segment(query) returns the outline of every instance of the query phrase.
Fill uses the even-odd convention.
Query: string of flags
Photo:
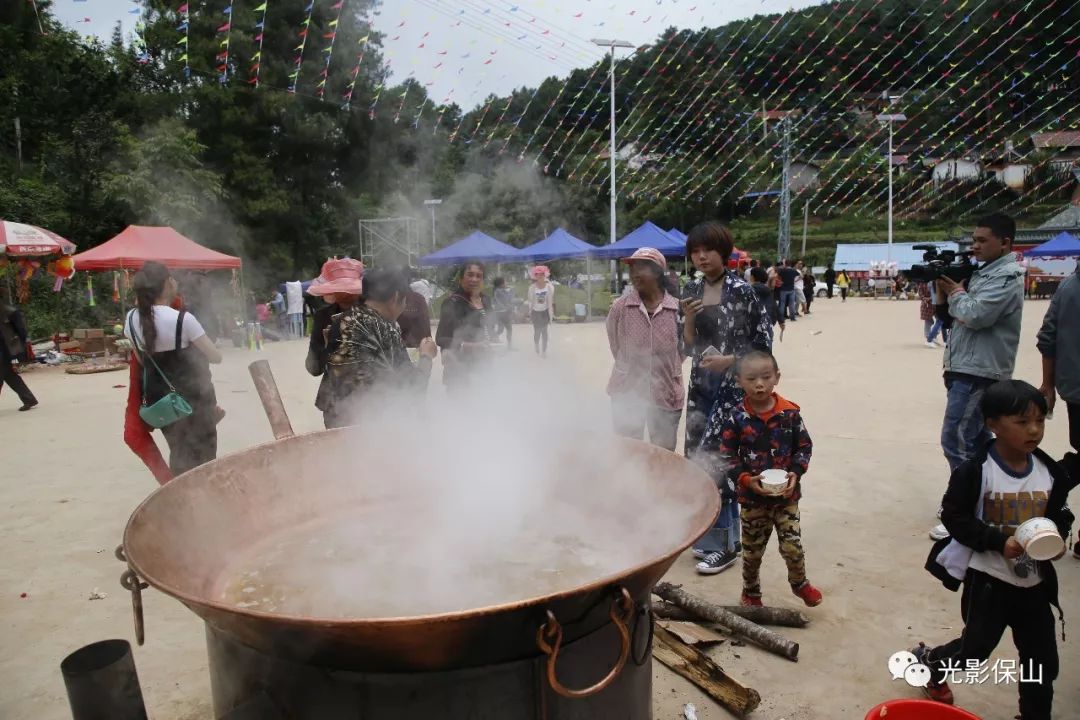
[[[896,129],[899,140],[918,136],[920,149],[929,155],[996,145],[1008,134],[1061,122],[1076,107],[1077,21],[1062,0],[1029,0],[1004,6],[989,0],[944,0],[948,13],[929,0],[913,7],[884,5],[885,0],[849,0],[781,14],[762,15],[712,31],[667,33],[649,51],[648,60],[624,58],[615,65],[620,144],[635,156],[618,174],[623,194],[635,199],[715,197],[731,188],[773,187],[780,172],[779,134],[766,131],[771,117],[796,108],[804,112],[788,118],[794,148],[825,147],[816,186],[804,192],[815,211],[849,207],[874,211],[882,194],[879,163],[884,127],[874,122],[856,132],[840,127],[839,117],[866,102],[865,90],[884,78],[905,95],[899,106],[909,119]],[[405,0],[393,9],[401,15],[374,27],[386,15],[373,8],[364,19],[350,17],[345,58],[336,44],[349,0],[279,0],[304,7],[288,78],[288,92],[297,94],[302,78],[318,99],[334,98],[350,111],[368,58],[382,46],[366,112],[372,119],[387,102],[394,121],[446,133],[447,141],[512,153],[520,163],[529,158],[546,173],[598,190],[605,183],[609,81],[606,61],[588,41],[518,4],[496,0]],[[549,84],[485,100],[444,129],[443,121],[455,97],[464,106],[494,80],[510,78],[510,51],[582,71],[566,74],[553,93]],[[565,13],[564,25],[609,29],[616,23],[656,23],[650,10],[591,5]],[[229,81],[234,0],[222,0],[212,27],[217,45],[214,66],[220,84]],[[244,83],[260,88],[268,1],[254,6],[252,42]],[[191,12],[187,1],[176,6],[176,58],[186,79],[190,77]],[[131,0],[135,24],[131,44],[138,62],[150,62],[140,0]],[[901,211],[919,212],[931,202],[918,188],[902,187],[895,198]],[[436,29],[480,33],[446,48]],[[1017,110],[1028,106],[1023,94],[1038,89],[1044,96],[1037,115]],[[304,56],[311,32],[316,32],[319,61]],[[657,0],[657,16],[670,0]],[[810,26],[795,20],[821,17]],[[401,8],[413,2],[421,12]]]
[[[217,35],[219,39],[219,50],[215,58],[220,83],[225,84],[228,79],[228,66],[232,24],[232,0],[226,0],[227,4],[223,11],[224,23],[217,28]]]
[[[293,49],[296,53],[293,64],[293,71],[289,74],[290,82],[287,92],[295,94],[299,83],[301,72],[304,53],[306,46],[315,5],[315,0],[310,0],[308,4],[305,8],[306,18],[302,23],[297,35],[300,44]]]
[[[259,84],[262,59],[262,55],[265,33],[265,24],[268,2],[264,1],[259,5],[254,8],[254,12],[259,16],[254,28],[253,40],[255,51],[250,59],[249,68],[249,77],[248,82],[258,89]]]

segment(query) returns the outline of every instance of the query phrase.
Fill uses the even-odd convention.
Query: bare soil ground
[[[889,655],[923,640],[940,643],[960,633],[959,596],[946,590],[922,569],[931,542],[926,536],[948,475],[937,439],[945,400],[940,374],[941,352],[923,347],[917,303],[838,299],[816,301],[813,316],[792,324],[777,351],[784,376],[779,391],[801,405],[816,446],[801,506],[809,575],[826,595],[822,606],[805,610],[813,619],[808,629],[783,631],[802,644],[797,664],[749,646],[722,645],[711,654],[728,672],[761,692],[763,704],[751,717],[767,720],[861,719],[868,709],[884,699],[916,696],[902,681],[892,681],[885,665]],[[122,443],[122,420],[127,372],[77,376],[46,368],[26,375],[42,405],[21,415],[10,389],[0,394],[0,423],[5,441],[0,496],[0,648],[0,718],[54,720],[70,717],[58,666],[64,655],[85,644],[109,637],[133,638],[129,595],[117,583],[123,566],[112,556],[130,512],[156,486],[151,476]],[[147,644],[135,652],[150,716],[158,720],[192,720],[211,717],[202,622],[179,603],[152,590],[146,593]],[[271,434],[245,367],[257,354],[232,349],[214,375],[219,398],[228,415],[219,429],[222,454],[267,441]],[[551,371],[578,373],[601,398],[611,363],[602,324],[552,327]],[[261,354],[270,360],[297,431],[321,429],[321,417],[312,404],[317,382],[303,371],[304,344],[293,342],[268,345]],[[657,664],[655,670],[655,718],[680,718],[683,703],[694,702],[701,720],[731,717],[693,687]],[[741,584],[739,566],[711,579],[696,576],[689,554],[679,560],[668,579],[718,603],[737,603]],[[959,704],[986,719],[1012,718],[1016,711],[1016,685],[954,687]],[[1055,720],[1080,718],[1080,645],[1062,643]],[[1047,303],[1027,303],[1017,376],[1038,383],[1040,362],[1033,343]],[[770,549],[762,569],[766,603],[799,608],[801,604],[787,589],[782,559]],[[1067,620],[1080,614],[1080,562],[1070,555],[1058,562],[1062,604]],[[1057,458],[1067,450],[1065,413],[1049,423],[1044,448]],[[995,657],[1016,657],[1007,634]],[[513,362],[537,363],[531,352],[519,352]],[[518,337],[527,345],[526,327],[519,326]],[[89,600],[95,588],[108,597]],[[435,377],[431,392],[443,392]]]

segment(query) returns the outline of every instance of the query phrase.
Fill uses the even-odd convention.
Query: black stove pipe
[[[130,644],[126,640],[114,639],[97,642],[73,652],[62,661],[61,668],[74,720],[148,720]]]

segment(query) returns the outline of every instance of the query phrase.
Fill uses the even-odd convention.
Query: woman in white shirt
[[[808,311],[805,295],[804,270],[804,265],[802,261],[798,261],[795,265],[798,274],[795,280],[795,293],[797,304],[797,311],[805,315]]]
[[[143,394],[144,404],[151,405],[170,392],[169,382],[192,407],[192,414],[161,429],[170,449],[169,465],[175,476],[216,458],[217,447],[216,415],[216,398],[209,367],[222,361],[221,353],[208,337],[198,320],[191,314],[170,306],[177,293],[177,283],[165,265],[148,261],[133,279],[137,305],[125,319],[125,334],[135,345],[144,369]]]
[[[534,342],[536,353],[542,357],[546,357],[548,342],[548,328],[554,316],[554,286],[548,279],[550,272],[546,266],[537,266],[532,269],[533,282],[528,288],[528,301],[534,332]]]

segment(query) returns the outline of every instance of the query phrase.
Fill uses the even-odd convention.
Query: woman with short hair
[[[418,364],[413,364],[406,348],[398,321],[406,306],[409,287],[406,275],[392,269],[375,269],[364,274],[362,302],[353,305],[340,320],[340,336],[329,358],[327,367],[332,387],[332,404],[328,413],[327,427],[339,427],[356,423],[361,411],[367,413],[371,402],[384,402],[398,393],[421,392],[425,389],[437,349],[430,337],[420,341]]]
[[[683,291],[681,347],[683,354],[693,358],[687,400],[685,455],[693,460],[706,433],[718,431],[724,420],[744,398],[732,371],[736,358],[753,349],[772,351],[772,327],[768,312],[759,301],[753,288],[727,266],[735,241],[729,230],[719,222],[704,222],[695,227],[688,236],[686,250],[696,268],[704,276],[689,283]],[[740,536],[739,511],[734,488],[725,476],[716,478],[721,485],[723,505],[715,527],[695,543],[695,553],[701,560],[696,569],[703,574],[715,574],[731,567],[738,558],[737,543]],[[697,458],[702,465],[712,467],[706,458]]]

